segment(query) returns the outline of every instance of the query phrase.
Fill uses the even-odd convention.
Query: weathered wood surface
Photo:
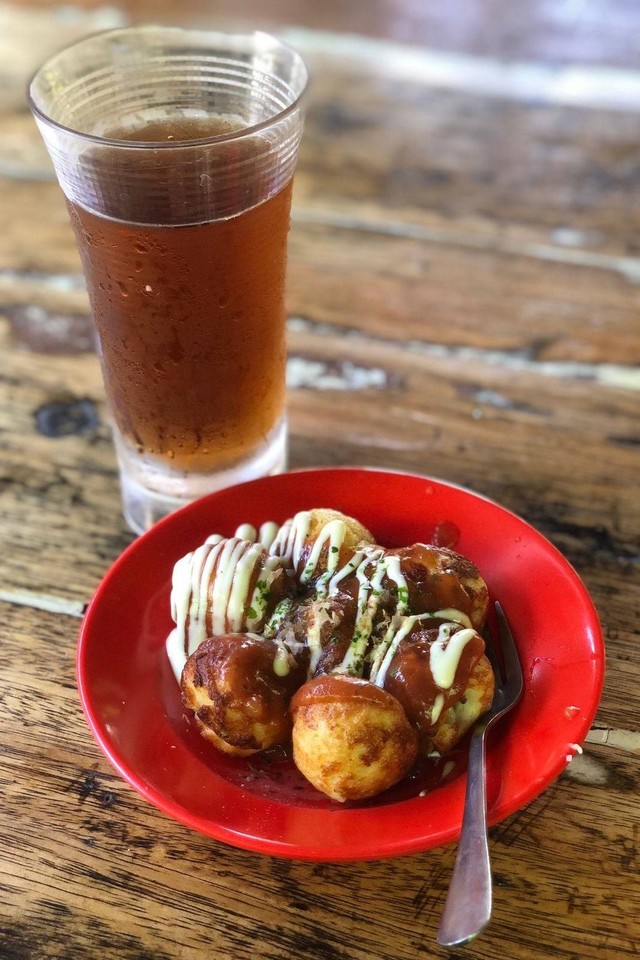
[[[342,223],[354,219],[382,232],[424,228],[427,241],[446,240],[533,252],[555,259],[607,265],[607,257],[622,257],[617,267],[637,278],[637,266],[624,260],[638,251],[637,143],[640,137],[640,75],[621,71],[511,63],[466,54],[459,58],[413,44],[409,47],[378,40],[281,26],[281,33],[299,46],[312,68],[308,122],[297,183],[297,202],[307,214]],[[24,102],[24,80],[46,54],[58,48],[62,37],[74,38],[89,29],[121,25],[143,18],[111,7],[66,18],[54,10],[28,11],[21,7],[0,26],[0,52],[10,84],[0,97],[0,115],[5,133],[0,148],[0,172],[27,179],[52,176],[50,163]]]
[[[0,658],[8,689],[4,708],[13,725],[2,729],[4,803],[0,828],[2,905],[1,954],[5,960],[113,957],[122,960],[209,956],[287,960],[298,957],[365,960],[392,956],[403,960],[448,954],[433,943],[454,854],[453,847],[382,863],[327,865],[288,862],[238,851],[200,837],[143,803],[111,770],[87,735],[74,687],[73,648],[78,620],[0,603],[7,634]],[[615,958],[628,953],[629,924],[633,923],[638,899],[629,878],[636,872],[640,814],[636,800],[639,786],[638,759],[616,748],[591,745],[540,798],[490,831],[496,891],[492,931],[464,953],[475,960],[500,957]],[[29,647],[29,663],[21,652]]]
[[[74,24],[78,9],[90,12],[100,20],[98,26],[111,26],[113,19],[142,22],[192,23],[200,27],[211,27],[220,23],[230,27],[274,29],[291,25],[383,38],[427,46],[435,50],[454,51],[507,60],[537,60],[552,63],[573,62],[633,67],[637,65],[637,36],[634,17],[637,13],[634,0],[584,0],[580,3],[536,3],[529,0],[478,0],[474,3],[457,4],[453,12],[446,5],[418,0],[369,0],[365,5],[346,3],[342,0],[326,0],[322,3],[301,3],[296,0],[273,0],[267,6],[259,0],[243,0],[242,5],[230,0],[219,0],[213,5],[207,0],[189,0],[188,4],[180,6],[169,0],[124,0],[115,7],[103,5],[102,0],[76,0],[69,15],[69,7],[56,7],[47,0],[30,0],[29,9],[49,10],[53,6],[52,19]]]
[[[584,578],[604,622],[609,667],[603,701],[586,751],[543,796],[491,832],[497,889],[495,918],[487,934],[464,951],[469,958],[634,957],[638,935],[638,754],[640,496],[638,415],[640,372],[637,158],[640,139],[640,80],[632,40],[640,29],[640,11],[631,3],[589,0],[576,11],[528,2],[467,5],[455,13],[423,0],[377,0],[371,5],[277,1],[266,13],[255,4],[217,6],[221,20],[277,28],[302,48],[315,74],[296,189],[289,270],[291,466],[364,463],[431,474],[477,489],[525,517],[560,548]],[[79,616],[105,570],[132,538],[122,520],[97,358],[91,353],[87,301],[65,208],[23,97],[25,77],[48,53],[87,31],[151,18],[211,24],[210,6],[194,1],[180,6],[151,3],[0,6],[0,436],[0,596],[1,634],[0,763],[4,800],[0,812],[0,956],[9,960],[79,958],[353,958],[445,956],[433,943],[454,854],[452,848],[381,864],[315,867],[254,856],[199,837],[145,805],[110,769],[90,737],[80,712],[72,673]]]

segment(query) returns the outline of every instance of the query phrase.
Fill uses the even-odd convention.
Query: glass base
[[[266,445],[259,448],[252,457],[223,470],[208,474],[190,474],[152,469],[133,453],[118,434],[114,431],[114,440],[119,463],[123,515],[129,527],[137,534],[142,534],[160,519],[200,497],[235,484],[282,472],[287,465],[287,424],[284,418],[271,435]]]

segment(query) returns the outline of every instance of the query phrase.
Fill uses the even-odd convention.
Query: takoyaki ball
[[[384,689],[388,691],[401,703],[409,720],[417,731],[421,754],[425,755],[437,748],[435,742],[444,719],[448,715],[448,732],[439,738],[439,743],[450,749],[476,717],[475,707],[491,701],[493,696],[493,674],[490,667],[488,675],[483,667],[476,675],[476,666],[483,661],[488,662],[484,656],[485,643],[478,633],[456,629],[447,640],[440,644],[438,629],[418,629],[402,640],[389,666],[384,679]],[[444,669],[445,677],[437,676],[444,685],[439,685],[436,681],[432,656],[434,644],[439,644],[441,657],[445,658],[448,645],[455,642],[456,633],[465,640],[460,652]],[[462,731],[459,721],[463,716],[471,719]],[[454,712],[457,704],[469,706],[461,713]],[[473,678],[473,689],[470,701],[467,695]]]
[[[296,577],[302,587],[316,583],[319,578],[329,572],[336,572],[347,565],[361,544],[374,544],[373,534],[357,520],[333,509],[315,508],[309,511],[301,511],[283,525],[271,547],[271,554],[288,559]]]
[[[400,567],[408,588],[408,605],[413,615],[445,609],[459,610],[469,618],[473,627],[479,629],[483,624],[488,610],[488,592],[487,587],[477,568],[471,561],[449,549],[422,544],[414,544],[413,546],[385,551],[385,557],[397,556],[400,560]]]
[[[433,737],[433,750],[442,755],[450,751],[473,725],[490,707],[493,700],[495,687],[495,678],[488,658],[483,655],[473,669],[461,698],[442,714]]]
[[[291,733],[290,700],[294,692],[305,680],[306,670],[283,645],[256,635],[236,633],[213,637],[203,642],[189,658],[182,672],[181,685],[182,699],[185,706],[194,711],[196,721],[203,736],[223,752],[239,756],[246,756],[288,740]]]
[[[293,608],[288,623],[297,642],[302,644],[309,654],[309,675],[329,673],[342,662],[352,640],[357,612],[357,602],[351,594],[340,590],[330,595],[320,596],[312,595],[306,598]]]
[[[341,674],[331,674],[314,678],[302,686],[294,696],[291,705],[293,720],[293,753],[295,763],[306,778],[320,791],[336,801],[360,800],[377,795],[403,778],[409,771],[417,756],[417,735],[398,701],[386,691],[366,681]]]
[[[205,543],[176,563],[173,574],[171,600],[172,615],[184,640],[186,656],[192,654],[199,644],[210,636],[238,632],[261,632],[281,600],[294,594],[297,586],[284,561],[269,555],[263,545],[233,537]]]

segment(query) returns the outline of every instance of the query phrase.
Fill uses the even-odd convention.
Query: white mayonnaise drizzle
[[[442,689],[449,689],[453,682],[464,647],[475,634],[468,617],[462,612],[453,608],[447,608],[419,615],[407,616],[395,614],[385,635],[374,651],[370,675],[370,681],[383,688],[388,669],[402,640],[409,635],[416,624],[427,620],[447,618],[447,622],[441,624],[437,638],[430,647],[430,668],[436,685]],[[454,629],[459,626],[466,627],[467,623],[470,627],[453,634]]]
[[[357,568],[355,574],[359,584],[357,600],[357,615],[350,645],[342,661],[332,672],[362,675],[363,659],[373,630],[375,615],[379,607],[382,588],[382,582],[386,569],[383,559],[383,550],[377,550],[367,555]],[[367,568],[371,568],[370,574]]]
[[[443,694],[438,694],[435,699],[434,704],[432,708],[431,715],[431,723],[436,724],[442,712],[445,702],[445,698]]]
[[[262,544],[269,552],[272,545],[280,529],[280,525],[272,521],[269,521],[262,524],[258,532],[258,542]]]
[[[311,513],[307,511],[302,511],[286,521],[282,526],[271,544],[270,553],[288,560],[291,567],[296,570],[300,559],[306,538],[309,534],[311,521]]]
[[[311,512],[301,511],[283,525],[273,540],[269,549],[272,554],[287,559],[292,567],[297,573],[299,581],[303,585],[309,583],[316,573],[321,558],[326,547],[326,571],[322,574],[320,592],[325,592],[326,583],[337,570],[340,558],[340,554],[347,532],[347,525],[340,519],[329,520],[321,529],[313,542],[309,556],[305,561],[303,569],[300,569],[305,548],[311,527]]]
[[[178,629],[174,628],[167,637],[166,646],[166,650],[176,681],[180,684],[182,672],[187,659],[184,646],[184,639],[179,633]]]
[[[251,543],[259,543],[267,550],[269,550],[280,529],[280,525],[268,519],[258,530],[250,523],[241,523],[233,536],[241,540],[247,540]],[[215,534],[216,538],[222,540],[222,538]]]
[[[254,629],[262,619],[269,600],[268,589],[275,573],[284,564],[276,557],[269,557],[264,564],[251,597],[247,597],[251,581],[262,550],[269,550],[280,529],[279,524],[267,520],[258,530],[250,524],[243,524],[238,527],[233,538],[225,538],[218,534],[210,535],[203,545],[181,559],[175,564],[172,577],[171,614],[176,626],[166,640],[166,652],[178,682],[187,658],[210,634]],[[211,625],[207,624],[207,610],[211,613]]]
[[[281,528],[278,524],[272,521],[267,521],[257,530],[252,524],[241,524],[236,530],[234,534],[235,538],[261,544],[268,551]],[[213,534],[204,542],[215,544],[220,542],[225,538],[218,534]]]
[[[457,669],[464,649],[469,641],[476,635],[475,630],[468,628],[452,633],[457,624],[451,623],[445,623],[440,626],[437,639],[432,643],[430,650],[430,668],[434,681],[439,688],[447,690],[453,685]]]
[[[329,593],[329,595],[333,595],[338,592],[340,582],[347,577],[353,574],[367,555],[365,551],[361,550],[356,552],[348,562],[334,574],[330,574],[328,580],[325,576],[319,580],[317,587],[318,593]]]
[[[310,655],[308,671],[308,677],[311,678],[315,672],[323,652],[323,648],[321,640],[323,623],[316,610],[316,615],[311,618],[311,622],[306,634],[306,640]]]
[[[443,608],[432,613],[429,616],[458,624],[467,628],[472,628],[473,625],[469,617],[460,610],[453,608]]]
[[[255,543],[257,539],[257,533],[256,529],[253,525],[246,523],[248,524],[241,524],[236,530],[234,536],[239,539],[246,540],[252,543]]]
[[[324,526],[316,538],[309,556],[302,571],[299,575],[300,582],[304,584],[308,583],[315,573],[324,547],[327,546],[327,574],[332,575],[338,568],[340,550],[344,542],[347,529],[345,523],[341,520],[337,519],[331,521]]]
[[[280,629],[286,617],[292,608],[293,602],[290,598],[283,598],[277,605],[264,627],[262,631],[263,636],[267,638],[273,638]]]
[[[288,675],[292,667],[295,663],[294,659],[290,651],[284,643],[278,641],[276,654],[273,663],[273,670],[276,675],[280,677],[284,677]]]
[[[261,544],[235,538],[205,544],[176,563],[173,575],[171,600],[172,614],[187,657],[210,635],[254,629],[263,617],[269,599],[268,588],[276,573],[283,565],[279,558],[269,557],[263,560],[263,548]],[[259,563],[262,564],[256,584],[250,596],[251,583]]]
[[[370,674],[370,680],[378,686],[383,688],[388,669],[400,643],[411,631],[417,623],[429,618],[430,614],[394,617],[375,655]]]
[[[400,642],[408,633],[403,633],[398,639],[398,631],[402,630],[405,621],[406,605],[404,608],[399,604],[387,630],[372,651],[371,660],[370,680],[383,687],[387,670]],[[463,612],[453,608],[448,608],[413,616],[412,627],[417,622],[432,619],[442,619],[452,623],[471,627],[470,620]],[[379,680],[379,673],[384,663],[384,670]]]

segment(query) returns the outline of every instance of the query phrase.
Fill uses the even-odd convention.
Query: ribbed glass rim
[[[138,150],[149,150],[166,149],[177,150],[212,144],[239,140],[267,129],[292,114],[299,108],[308,88],[309,74],[303,58],[293,47],[284,41],[264,31],[254,31],[246,33],[238,33],[149,25],[119,28],[91,33],[66,46],[50,57],[32,74],[27,86],[27,97],[30,108],[35,117],[50,127],[82,140],[108,146]],[[36,102],[33,95],[34,85],[40,74],[60,57],[91,40],[101,37],[144,33],[142,32],[190,35],[225,39],[246,39],[264,37],[278,45],[281,49],[290,53],[292,59],[302,67],[304,83],[291,104],[259,123],[237,129],[228,133],[197,139],[177,141],[133,141],[106,137],[81,131],[56,121],[41,109]]]

